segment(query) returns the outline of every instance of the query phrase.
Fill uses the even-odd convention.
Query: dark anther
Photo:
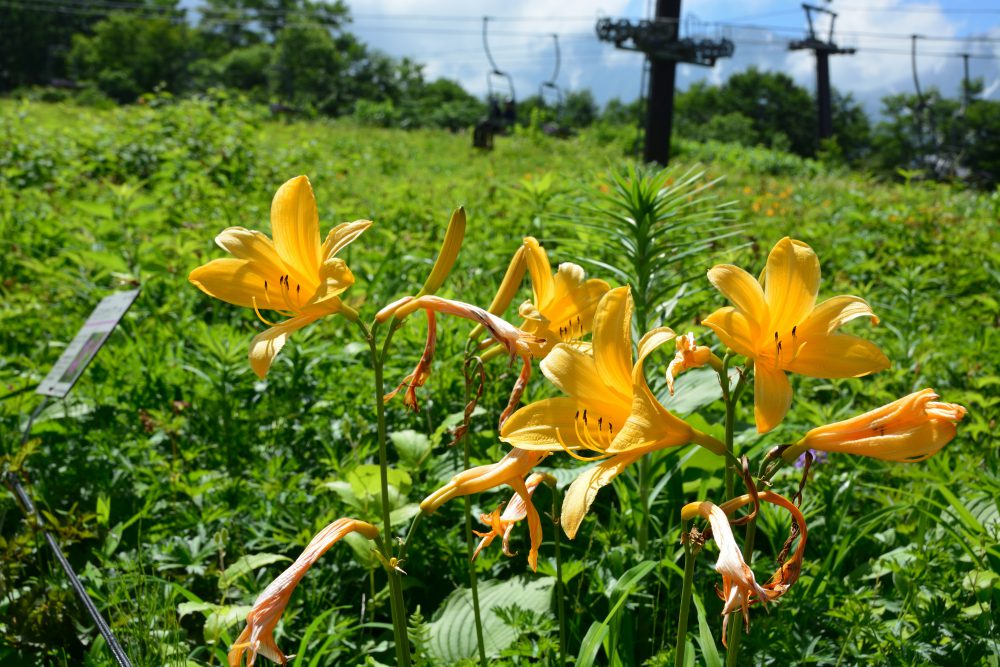
[[[266,292],[268,289],[268,284],[267,280],[264,280],[264,284],[265,290]]]
[[[779,339],[779,335],[777,331],[775,331],[774,336],[775,342],[777,343]]]
[[[779,341],[777,345],[777,350],[780,352],[782,349],[782,343]]]
[[[612,424],[609,420],[609,433],[613,433],[613,429]]]
[[[798,325],[794,326],[793,325],[792,333],[792,337],[796,336],[797,326]]]
[[[602,429],[603,425],[603,417],[599,417],[598,421],[599,431]]]
[[[583,414],[583,421],[586,426],[587,423],[587,411],[588,410],[584,409]]]
[[[297,297],[300,293],[301,287],[301,285],[297,285],[296,291]]]
[[[580,414],[579,410],[577,410],[575,416],[575,420],[578,419],[579,419]]]

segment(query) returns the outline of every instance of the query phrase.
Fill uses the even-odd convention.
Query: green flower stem
[[[650,478],[649,470],[651,465],[651,454],[644,454],[639,461],[638,483],[640,498],[640,519],[638,535],[638,549],[640,553],[645,552],[648,544],[649,521],[648,520],[649,510]]]
[[[674,663],[675,667],[683,667],[684,663],[686,647],[686,638],[692,591],[694,568],[696,558],[693,547],[688,539],[684,545],[685,558],[684,579],[681,594],[677,633],[675,647],[675,658]],[[686,526],[682,521],[682,536],[686,533]]]
[[[562,575],[561,540],[561,524],[559,512],[561,497],[557,484],[553,484],[552,489],[553,500],[552,511],[552,518],[554,529],[554,544],[556,567],[556,584],[557,610],[559,622],[559,642],[560,664],[563,667],[567,666],[566,647],[565,586]]]
[[[401,562],[404,558],[408,548],[413,540],[414,535],[424,516],[422,511],[415,515],[407,532],[405,540],[400,547],[398,555],[398,558]]]
[[[395,320],[391,322],[380,353],[372,330],[359,320],[358,324],[364,333],[369,345],[374,374],[374,389],[376,409],[380,474],[381,508],[383,527],[383,539],[379,541],[381,551],[386,563],[391,563],[393,558],[392,531],[389,502],[388,475],[387,431],[384,402],[384,361],[387,355],[390,343],[398,324]],[[407,626],[407,619],[403,597],[400,575],[393,567],[386,566],[386,570],[390,589],[390,604],[395,637],[395,645],[398,667],[409,667],[411,663]]]
[[[476,570],[476,566],[473,559],[474,549],[474,542],[472,530],[472,510],[471,497],[467,494],[464,498],[465,526],[470,587],[472,596],[477,645],[481,667],[487,667],[487,662],[481,617]],[[467,433],[463,440],[463,457],[464,469],[469,469],[470,465],[469,440]]]
[[[735,667],[737,664],[742,636],[742,618],[737,618],[730,626],[728,636],[728,645],[726,659],[726,667]],[[748,566],[751,564],[756,532],[756,518],[747,524],[743,551],[744,559]]]

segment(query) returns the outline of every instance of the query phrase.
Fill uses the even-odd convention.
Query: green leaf
[[[479,596],[485,646],[487,656],[495,658],[516,640],[515,630],[503,622],[494,609],[512,606],[537,613],[548,613],[555,580],[549,577],[531,580],[523,576],[502,582],[489,582],[479,586]],[[429,640],[426,648],[435,664],[453,664],[462,660],[474,657],[477,653],[476,635],[471,593],[470,589],[460,587],[447,598],[433,621],[427,624]]]
[[[220,575],[218,583],[220,590],[224,590],[233,584],[236,580],[258,568],[277,562],[284,561],[290,561],[291,559],[283,555],[270,553],[259,553],[244,556],[240,558]]]
[[[616,615],[632,593],[638,588],[639,584],[657,565],[657,561],[645,560],[625,572],[622,577],[615,582],[608,592],[612,606],[605,620],[597,628],[593,625],[589,628],[577,658],[576,667],[591,667],[594,663],[598,650],[607,636],[612,622]]]
[[[391,433],[389,437],[392,441],[401,463],[404,467],[414,470],[419,469],[426,459],[432,448],[430,438],[424,434],[409,429]]]
[[[675,390],[672,396],[666,391],[659,397],[664,407],[678,415],[687,415],[722,398],[722,391],[719,382],[719,374],[710,368],[698,368],[685,372],[675,380]],[[731,382],[735,382],[739,372],[735,369],[729,370]]]
[[[699,630],[698,641],[702,656],[703,664],[707,667],[722,667],[723,663],[719,655],[715,640],[711,631],[702,599],[696,592],[692,596],[696,608]],[[734,618],[734,623],[740,619]]]

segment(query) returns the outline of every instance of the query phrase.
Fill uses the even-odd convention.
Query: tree
[[[182,89],[189,59],[190,30],[184,22],[169,18],[156,18],[144,14],[117,12],[96,24],[92,37],[76,33],[68,59],[70,71],[80,78],[94,82],[107,95],[120,102],[132,102],[141,94],[162,86],[168,91],[177,92]]]

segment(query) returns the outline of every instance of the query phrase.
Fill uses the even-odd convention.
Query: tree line
[[[206,0],[193,20],[176,0],[147,0],[116,11],[114,3],[84,3],[73,0],[48,0],[35,6],[20,3],[5,7],[0,29],[0,93],[51,83],[74,90],[81,99],[128,104],[154,89],[186,95],[216,88],[235,89],[253,101],[272,105],[273,110],[313,115],[352,116],[364,123],[385,126],[466,129],[488,114],[488,104],[449,79],[426,80],[422,65],[409,58],[394,58],[367,46],[349,31],[350,14],[343,0]],[[990,187],[1000,182],[1000,103],[978,98],[982,83],[975,82],[953,99],[933,89],[922,95],[894,95],[883,98],[881,119],[873,124],[853,97],[835,92],[833,102],[835,140],[819,142],[813,94],[783,73],[749,69],[716,86],[699,81],[676,96],[675,131],[686,138],[764,145],[809,157],[818,157],[890,174],[900,171],[941,179],[956,179]],[[641,101],[625,103],[613,99],[601,110],[588,90],[566,92],[557,102],[537,95],[518,102],[517,124],[557,126],[563,133],[594,125],[631,125],[641,122]]]

